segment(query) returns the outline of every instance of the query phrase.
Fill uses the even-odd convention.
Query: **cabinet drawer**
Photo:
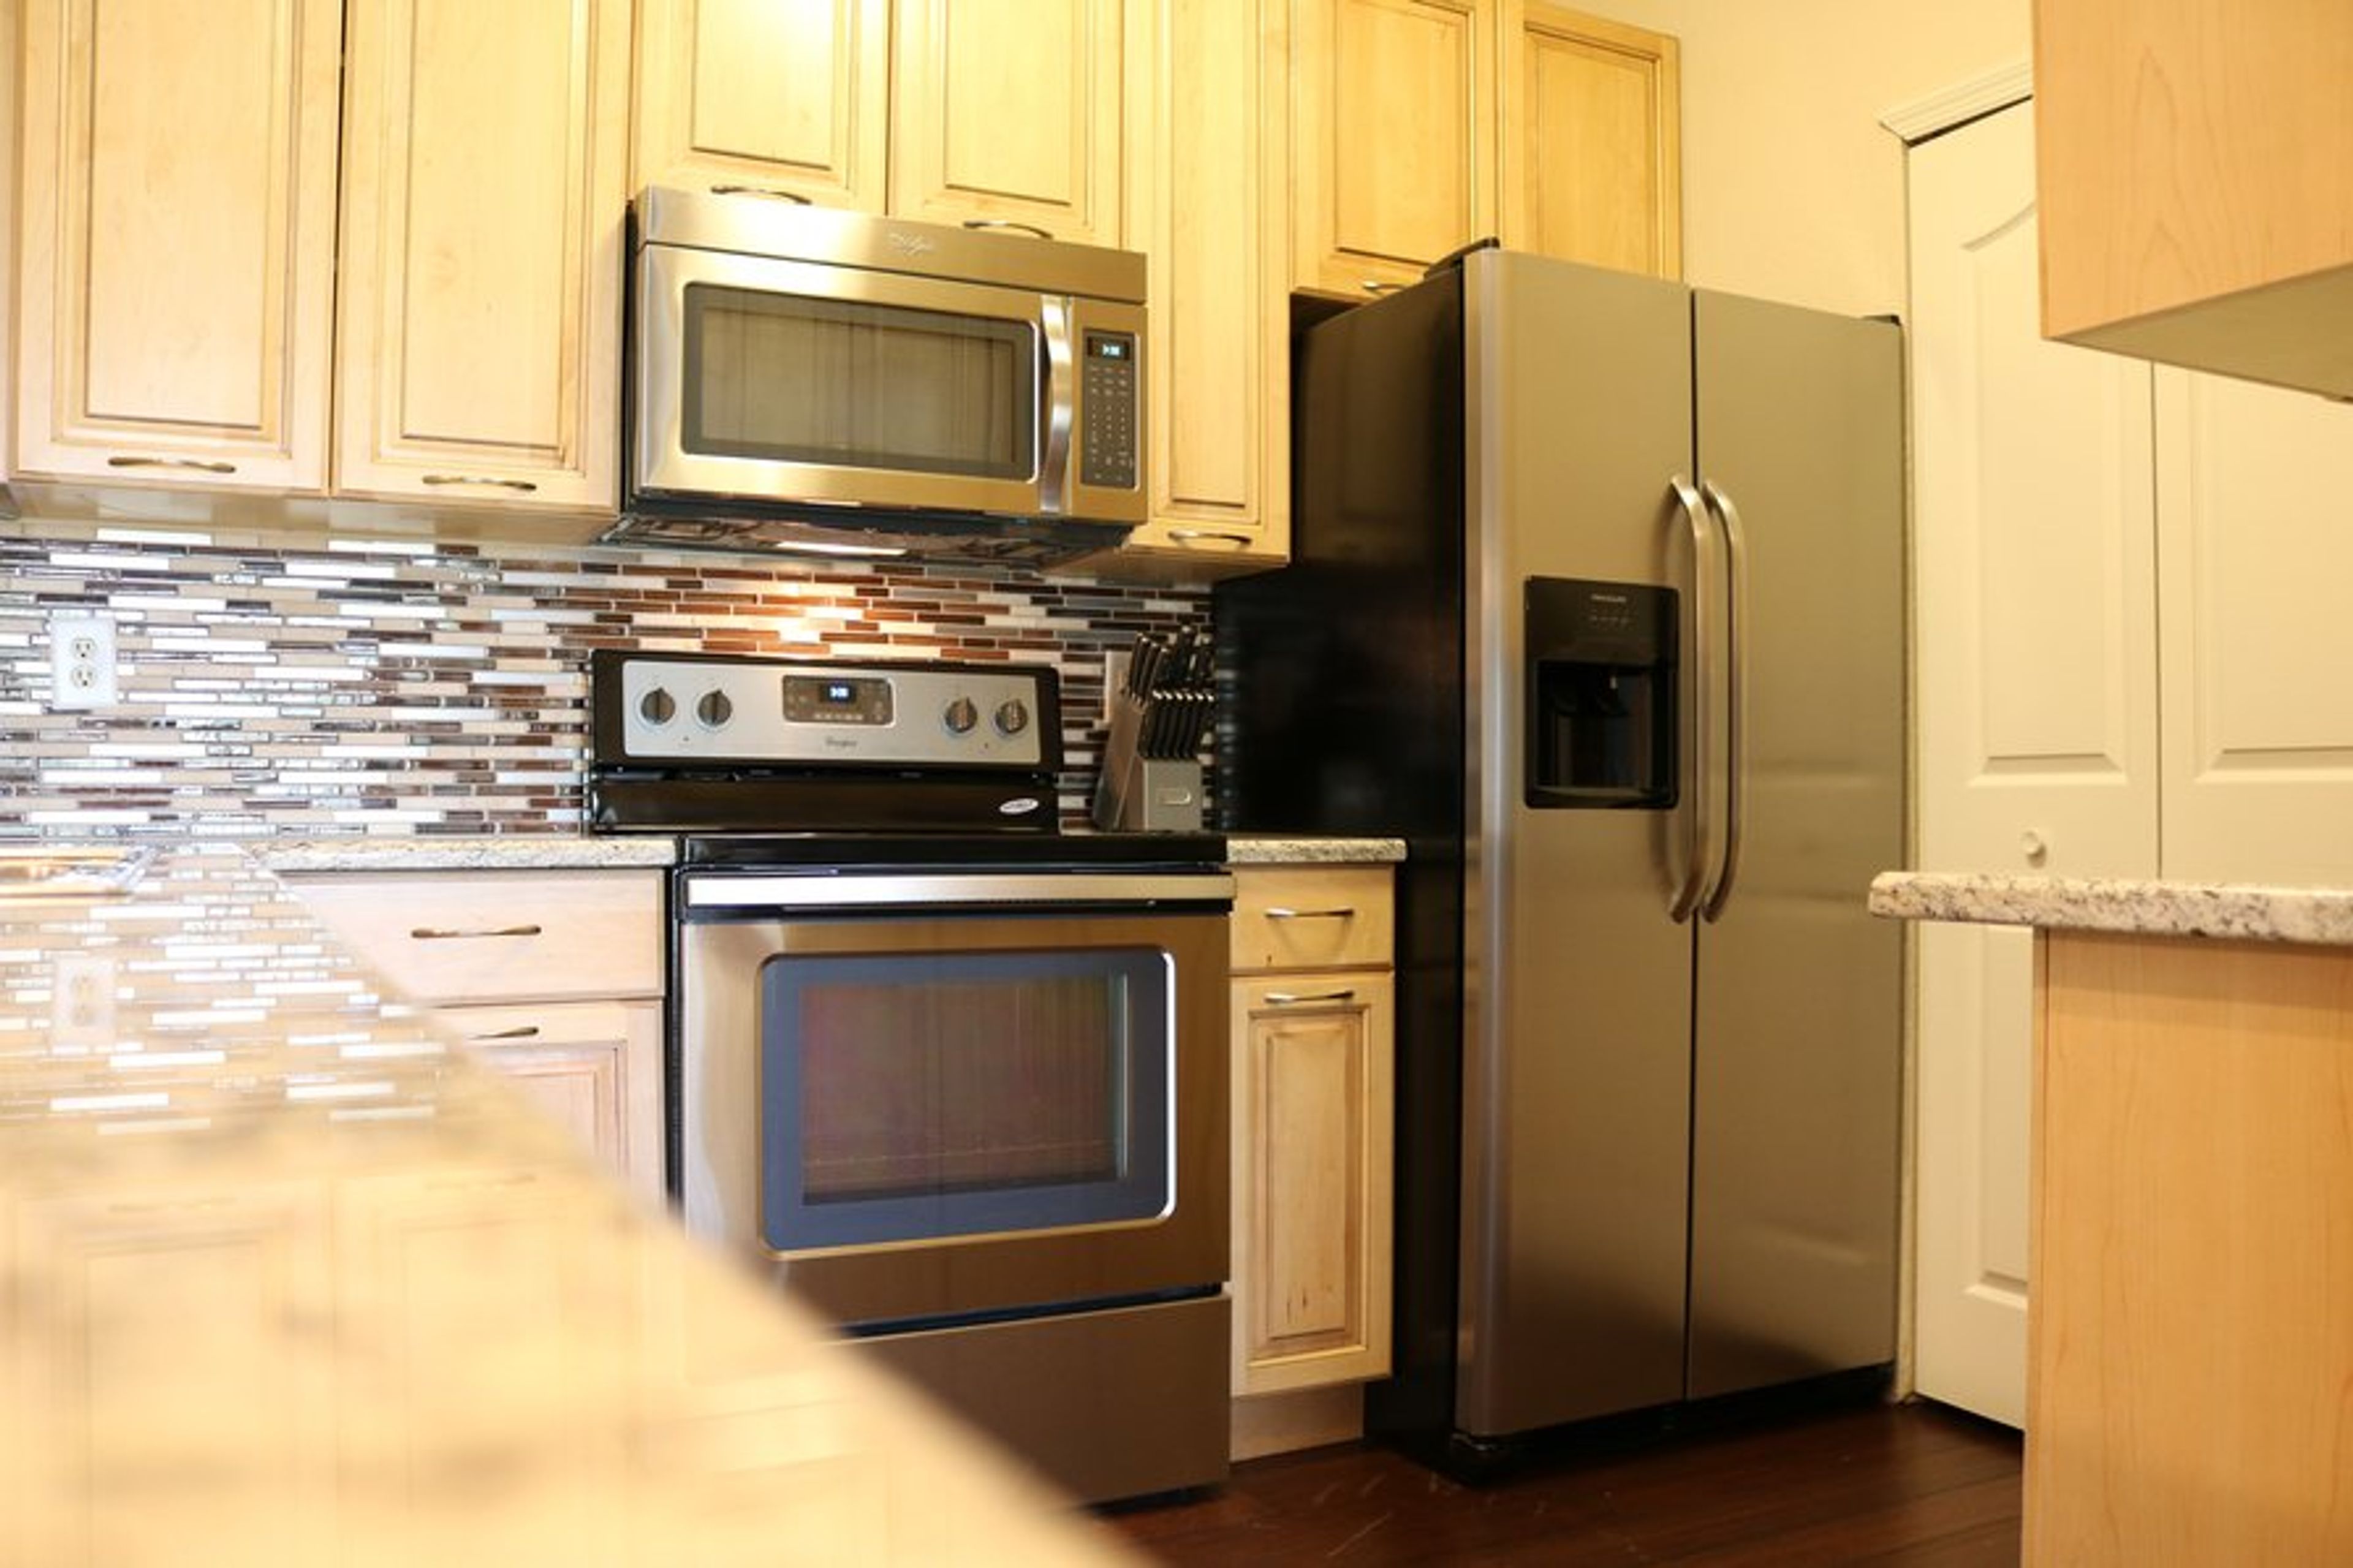
[[[438,1005],[525,1000],[659,995],[663,987],[663,915],[660,875],[648,870],[320,875],[287,879],[290,887],[331,931],[411,1001]]]
[[[1262,870],[1243,868],[1237,875],[1230,965],[1235,972],[1335,967],[1388,967],[1393,963],[1392,873],[1388,867],[1303,868],[1286,867]]]

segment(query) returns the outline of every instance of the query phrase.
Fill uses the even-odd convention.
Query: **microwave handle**
[[[1071,300],[1050,295],[1042,300],[1041,323],[1046,360],[1047,409],[1045,448],[1039,471],[1039,494],[1040,511],[1050,515],[1067,513],[1069,507],[1068,485],[1076,385],[1072,367]]]

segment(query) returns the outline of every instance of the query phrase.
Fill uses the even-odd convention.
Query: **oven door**
[[[798,1294],[846,1323],[881,1326],[1213,1292],[1227,1278],[1227,924],[1222,905],[1058,912],[797,911],[695,905],[691,882],[682,904],[678,1039],[681,1196],[688,1226],[775,1270]]]
[[[1142,487],[1104,481],[1078,448],[1090,426],[1082,402],[1092,348],[1106,342],[1137,347],[1145,326],[1142,306],[820,263],[648,244],[637,257],[632,490],[659,499],[733,498],[782,504],[877,506],[921,511],[1141,521]]]

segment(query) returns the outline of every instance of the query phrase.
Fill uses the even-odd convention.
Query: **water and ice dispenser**
[[[1527,712],[1524,798],[1530,807],[1546,809],[1672,809],[1677,805],[1677,594],[1667,587],[1575,579],[1530,578],[1525,583],[1524,638]]]

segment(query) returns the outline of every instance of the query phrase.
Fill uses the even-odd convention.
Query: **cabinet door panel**
[[[1362,297],[1369,286],[1411,283],[1430,261],[1493,228],[1495,198],[1494,12],[1493,0],[1304,0],[1295,9],[1294,285]]]
[[[1118,0],[914,0],[900,5],[892,87],[892,212],[937,222],[1000,221],[1035,225],[1060,240],[1119,245],[1123,31]]]
[[[456,0],[362,0],[352,6],[344,180],[343,283],[337,344],[342,394],[335,489],[343,493],[611,510],[618,505],[618,352],[628,58],[628,8],[611,0],[512,0],[492,6]]]
[[[1128,37],[1130,139],[1128,241],[1148,254],[1151,276],[1149,521],[1121,551],[1127,565],[1164,556],[1168,575],[1276,564],[1287,550],[1288,361],[1287,232],[1265,195],[1284,190],[1288,121],[1281,0],[1137,0]]]
[[[317,0],[236,0],[195,7],[163,0],[41,0],[24,13],[24,114],[17,466],[22,472],[301,491],[323,489],[333,260],[340,6]]]
[[[814,204],[879,213],[884,205],[890,23],[888,0],[831,0],[828,4],[780,5],[770,0],[646,0],[639,13],[637,152],[632,190],[652,184],[702,189],[714,184],[745,183],[802,195]]]
[[[1393,986],[1387,973],[1344,972],[1248,982],[1236,990],[1234,1094],[1237,1163],[1234,1274],[1237,1306],[1235,1392],[1260,1394],[1382,1375],[1389,1366],[1389,1256]]]
[[[2156,872],[2158,828],[2155,574],[2147,369],[2038,338],[2031,109],[2021,104],[1910,153],[1914,327],[1916,858],[1928,869],[2140,877]],[[2031,943],[2027,932],[1943,925],[1918,931],[1915,1002],[1918,1090],[1915,1378],[1921,1393],[2016,1426],[2025,1415]]]
[[[444,1017],[478,1056],[572,1136],[575,1145],[658,1208],[664,1197],[660,1004],[653,1002],[584,1002],[532,1006],[475,1006],[448,1010]]]
[[[1531,1],[1505,34],[1505,243],[1561,258],[1671,278],[1680,277],[1679,46],[1674,38]]]
[[[2353,408],[2297,393],[2168,369],[2158,372],[2158,491],[2165,802],[2163,870],[2167,878],[2343,885],[2353,880],[2353,626],[2343,603],[2353,559]]]

